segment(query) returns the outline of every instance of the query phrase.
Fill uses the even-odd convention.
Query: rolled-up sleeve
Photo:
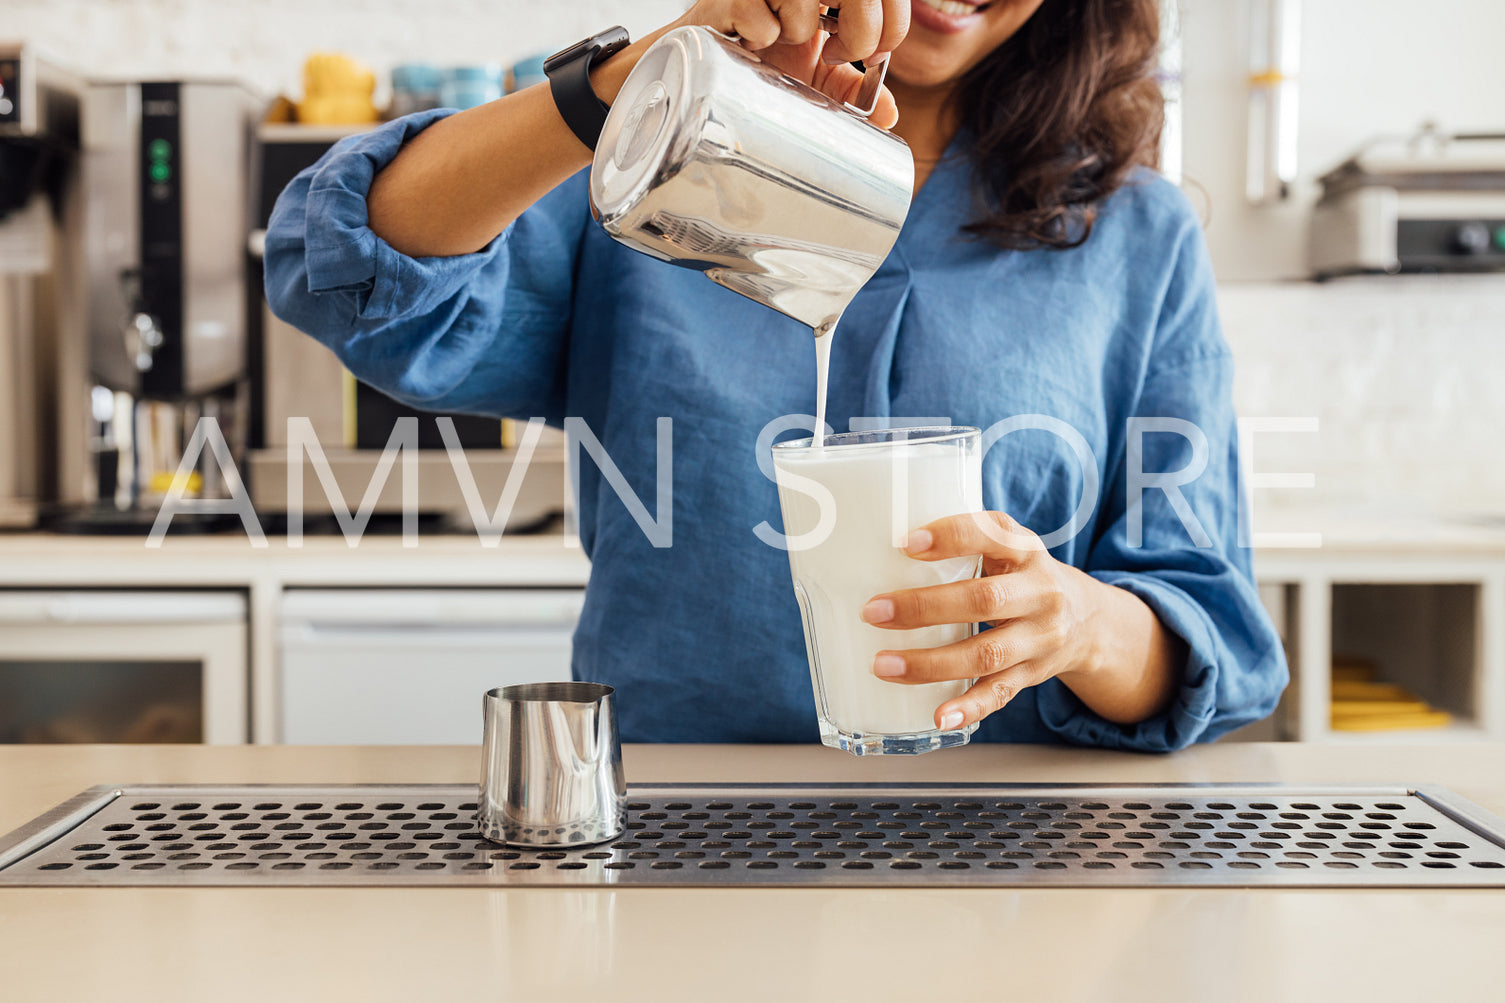
[[[1240,494],[1236,420],[1231,401],[1233,362],[1219,330],[1211,271],[1199,233],[1189,235],[1167,292],[1157,344],[1134,412],[1125,423],[1125,447],[1111,468],[1085,570],[1096,579],[1136,594],[1186,646],[1177,692],[1166,712],[1136,725],[1119,725],[1094,714],[1058,679],[1041,686],[1037,699],[1042,720],[1051,731],[1073,743],[1151,752],[1171,751],[1211,739],[1271,714],[1289,679],[1283,647],[1257,592],[1249,550],[1239,539]],[[1169,474],[1178,484],[1153,482],[1155,474]]]
[[[417,259],[400,253],[370,229],[367,200],[373,180],[412,137],[452,112],[435,110],[395,120],[369,133],[341,140],[311,167],[299,174],[278,199],[268,226],[265,259],[267,301],[276,315],[329,347],[356,377],[407,403],[424,408],[524,417],[562,414],[563,351],[571,315],[574,266],[582,227],[588,215],[582,181],[573,178],[526,212],[524,216],[477,253]]]

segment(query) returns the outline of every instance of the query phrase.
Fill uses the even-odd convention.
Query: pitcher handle
[[[864,76],[855,102],[845,102],[845,108],[865,118],[869,117],[876,109],[878,97],[885,80],[890,55],[885,53],[880,56],[863,62]],[[838,29],[838,16],[831,13],[821,13],[820,24],[822,30],[834,35]]]

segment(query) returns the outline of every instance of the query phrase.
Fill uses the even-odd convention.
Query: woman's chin
[[[966,66],[953,59],[917,53],[906,53],[902,47],[892,55],[889,70],[889,77],[904,86],[917,89],[929,89],[952,84],[964,74]]]

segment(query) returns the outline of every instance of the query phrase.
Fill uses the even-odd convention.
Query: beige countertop
[[[555,534],[504,536],[496,547],[484,547],[476,535],[420,533],[415,547],[404,547],[399,536],[369,534],[351,549],[340,536],[308,534],[299,548],[292,547],[285,536],[267,535],[265,547],[255,547],[243,533],[166,537],[159,548],[148,548],[142,536],[76,536],[36,532],[0,532],[0,583],[77,577],[80,567],[121,582],[139,581],[143,572],[161,572],[191,581],[234,581],[269,572],[287,580],[392,572],[450,581],[457,571],[464,577],[482,577],[488,572],[464,569],[467,563],[500,570],[504,576],[543,575],[571,585],[584,581],[588,566],[576,539]],[[1321,535],[1321,547],[1289,544],[1257,548],[1257,563],[1284,568],[1358,559],[1380,559],[1491,562],[1505,561],[1505,512],[1444,515],[1367,509],[1297,508],[1260,508],[1256,526],[1261,532]]]
[[[505,536],[493,547],[485,547],[477,536],[421,535],[413,547],[405,547],[400,536],[367,535],[351,548],[341,536],[306,535],[300,547],[291,546],[286,537],[268,536],[264,547],[255,547],[244,534],[166,537],[156,549],[148,546],[144,536],[76,536],[40,533],[0,533],[0,587],[122,587],[161,586],[243,587],[264,584],[275,587],[313,585],[583,586],[589,577],[589,563],[575,538],[552,534]]]
[[[1258,533],[1320,536],[1320,547],[1290,542],[1256,549],[1256,563],[1300,561],[1315,562],[1356,558],[1455,561],[1483,560],[1497,562],[1505,557],[1505,511],[1442,513],[1354,506],[1348,507],[1272,508],[1256,507],[1255,524]]]
[[[629,999],[695,1000],[938,999],[1228,1001],[1498,999],[1505,983],[1505,892],[1137,889],[784,890],[728,889],[255,889],[0,889],[0,997],[7,1001],[178,999],[250,1000]],[[875,781],[1440,783],[1498,815],[1505,815],[1505,746],[1328,746],[1227,743],[1162,758],[1061,748],[977,746],[909,760],[855,759],[820,747],[628,746],[623,756],[633,782]],[[107,782],[470,782],[478,767],[472,748],[113,747],[0,747],[0,833],[89,786]]]

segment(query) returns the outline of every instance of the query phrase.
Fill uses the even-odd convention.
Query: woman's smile
[[[1017,31],[1041,5],[1042,0],[915,0],[912,6],[910,32],[895,51],[890,66],[891,75],[899,84],[922,88],[946,87],[953,84]]]
[[[965,31],[980,21],[982,12],[991,6],[990,2],[973,2],[969,0],[919,0],[912,7],[912,24],[937,32],[950,34]]]

